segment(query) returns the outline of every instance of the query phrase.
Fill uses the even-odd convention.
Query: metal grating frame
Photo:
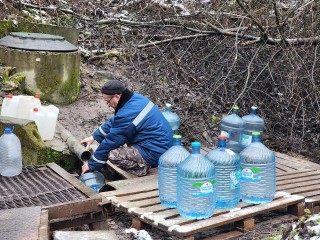
[[[6,177],[0,176],[0,210],[5,209],[17,208],[35,206],[48,206],[60,203],[64,203],[77,200],[85,199],[88,197],[80,192],[72,185],[49,168],[45,166],[29,166],[22,169],[22,173],[17,176],[11,177]]]

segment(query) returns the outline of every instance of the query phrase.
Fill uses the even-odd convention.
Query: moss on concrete
[[[74,102],[78,96],[80,88],[80,53],[78,52],[55,53],[47,52],[34,52],[0,47],[0,59],[7,65],[15,66],[18,72],[23,74],[26,76],[25,83],[25,92],[32,95],[36,94],[40,94],[45,101],[55,104],[68,104]]]
[[[69,80],[66,81],[59,91],[62,96],[65,96],[66,100],[70,103],[74,102],[76,100],[79,93],[80,88],[80,84],[79,77],[80,77],[78,73],[74,72]]]
[[[46,146],[40,136],[36,126],[34,122],[29,120],[6,117],[0,116],[0,136],[3,133],[5,128],[10,126],[14,126],[14,134],[20,139],[22,150],[23,162],[23,166],[34,165],[42,165],[50,162],[54,162],[63,167],[68,171],[69,171],[75,168],[75,156],[68,152],[60,152],[53,149],[49,146]]]

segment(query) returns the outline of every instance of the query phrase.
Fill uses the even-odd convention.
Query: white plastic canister
[[[51,140],[53,139],[56,127],[57,119],[59,113],[59,109],[56,106],[52,105],[48,105],[50,106],[42,106],[38,109],[40,109],[40,112],[44,113],[45,117],[44,120],[45,130],[42,137],[43,140]],[[42,125],[42,123],[39,124]]]
[[[3,101],[1,109],[1,114],[2,116],[17,117],[17,111],[19,103],[19,97],[17,96],[10,95],[6,95]]]
[[[39,111],[39,110],[38,106],[37,108],[33,108],[30,113],[30,119],[34,121],[36,124],[40,135],[43,140],[46,136],[46,118],[45,111]]]
[[[17,113],[17,118],[24,119],[31,119],[30,116],[30,110],[34,108],[36,103],[35,98],[32,96],[27,96],[19,95],[19,101]]]

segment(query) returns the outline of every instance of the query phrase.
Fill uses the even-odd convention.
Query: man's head
[[[106,82],[101,89],[101,91],[103,95],[104,100],[106,101],[109,106],[115,109],[116,108],[119,101],[122,93],[126,90],[126,88],[120,81],[116,80],[110,80]]]

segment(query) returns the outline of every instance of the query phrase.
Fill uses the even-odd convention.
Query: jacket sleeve
[[[132,123],[127,121],[124,117],[119,117],[117,116],[112,122],[113,126],[108,129],[109,130],[104,139],[101,141],[99,146],[91,158],[88,163],[90,170],[97,170],[98,167],[100,170],[108,159],[109,153],[110,151],[119,147],[123,145],[128,142],[132,135],[132,131],[136,131],[132,127]]]
[[[95,140],[100,143],[104,140],[106,136],[109,132],[113,122],[114,118],[114,116],[109,119],[96,130],[95,131],[92,135]]]

